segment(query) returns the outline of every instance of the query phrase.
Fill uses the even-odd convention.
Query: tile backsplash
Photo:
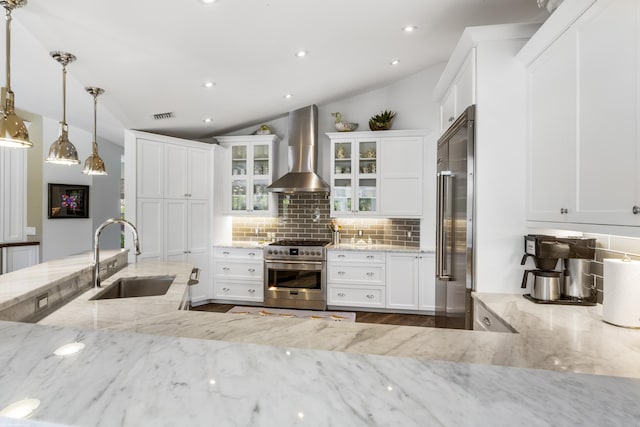
[[[308,239],[331,240],[333,236],[328,226],[331,223],[329,197],[322,193],[299,193],[295,194],[278,194],[278,218],[267,217],[259,218],[237,217],[233,218],[232,236],[234,241],[259,240],[266,240],[273,232],[275,240],[286,239]],[[353,237],[355,240],[371,238],[374,244],[391,244],[418,248],[420,244],[420,219],[363,218],[358,216],[353,218],[340,218],[335,221],[342,226],[341,239],[342,243],[349,243]],[[362,230],[362,237],[358,236],[358,230]]]

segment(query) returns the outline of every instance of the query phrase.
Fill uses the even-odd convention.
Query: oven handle
[[[301,261],[291,260],[293,261],[279,262],[266,262],[265,265],[267,269],[292,270],[309,270],[313,271],[322,270],[324,262],[317,262]]]

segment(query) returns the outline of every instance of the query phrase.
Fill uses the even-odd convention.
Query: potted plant
[[[389,110],[385,110],[376,115],[372,116],[369,121],[369,126],[372,131],[385,130],[390,130],[393,119],[396,117],[397,113]]]

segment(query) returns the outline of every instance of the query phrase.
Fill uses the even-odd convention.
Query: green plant
[[[392,121],[396,117],[397,113],[389,110],[384,110],[378,114],[371,117],[369,121],[369,125],[370,129],[374,131],[379,130],[388,130],[391,126]]]

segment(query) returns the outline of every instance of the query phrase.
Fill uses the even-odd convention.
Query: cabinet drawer
[[[214,258],[220,258],[225,259],[229,258],[252,259],[263,259],[263,248],[237,248],[215,247],[214,250]]]
[[[372,307],[385,308],[385,293],[383,287],[368,287],[336,286],[328,285],[328,305],[336,305],[360,307]]]
[[[352,283],[356,284],[381,285],[385,285],[385,268],[384,264],[380,265],[376,264],[368,265],[335,264],[328,267],[328,281],[344,284],[348,284]]]
[[[264,291],[262,283],[247,284],[243,283],[232,283],[219,280],[216,280],[214,287],[214,298],[218,299],[263,302],[263,295]]]
[[[503,320],[489,311],[483,304],[474,301],[474,324],[473,329],[479,331],[502,332],[510,333],[514,332],[510,326]]]
[[[328,261],[344,261],[355,262],[378,263],[385,263],[385,252],[363,251],[337,251],[329,250],[328,253]]]
[[[230,259],[228,260],[214,260],[214,273],[215,277],[242,280],[253,279],[262,283],[263,277],[263,261],[235,261]]]

